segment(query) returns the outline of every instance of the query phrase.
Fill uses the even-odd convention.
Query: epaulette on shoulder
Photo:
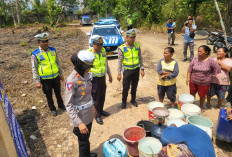
[[[31,55],[35,55],[36,57],[36,53],[37,55],[40,51],[40,49],[38,48],[32,52]]]
[[[52,47],[47,47],[51,50],[56,51],[56,49]]]

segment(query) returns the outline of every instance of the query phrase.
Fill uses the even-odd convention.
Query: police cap
[[[135,29],[131,29],[127,31],[126,30],[126,35],[130,37],[136,37],[136,30]]]
[[[89,65],[93,65],[93,60],[94,62],[95,57],[93,53],[87,50],[83,50],[79,51],[78,55],[77,55],[80,60],[84,62],[84,63]]]
[[[104,36],[94,35],[90,38],[94,40],[92,41],[95,43],[103,44],[103,40],[105,37]]]
[[[37,38],[39,40],[48,40],[49,33],[45,32],[45,33],[38,34],[34,37]]]

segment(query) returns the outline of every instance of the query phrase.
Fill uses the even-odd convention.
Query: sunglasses
[[[48,43],[48,40],[41,40],[42,43]]]

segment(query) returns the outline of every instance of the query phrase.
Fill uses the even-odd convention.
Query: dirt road
[[[13,105],[18,116],[18,120],[23,130],[28,148],[32,156],[71,157],[78,156],[78,148],[77,139],[72,132],[72,127],[67,113],[59,111],[58,117],[51,117],[47,107],[42,108],[42,104],[46,102],[41,90],[36,90],[33,83],[30,66],[30,58],[25,56],[25,64],[20,66],[27,72],[18,75],[20,79],[16,81],[19,87],[11,87],[13,84],[7,78],[13,79],[9,74],[9,69],[5,70],[0,68],[5,76],[1,76],[4,81],[5,88],[8,88],[8,94],[12,100]],[[111,116],[103,119],[104,125],[100,126],[94,121],[90,138],[91,144],[91,151],[96,152],[102,157],[102,146],[105,141],[111,138],[116,137],[123,140],[121,135],[125,128],[135,125],[139,120],[148,120],[147,103],[158,99],[156,84],[158,80],[158,76],[156,72],[157,61],[163,57],[163,50],[167,45],[167,34],[157,34],[153,32],[147,32],[139,30],[136,39],[141,45],[145,68],[145,74],[144,78],[140,78],[137,94],[137,98],[139,105],[137,108],[128,103],[127,108],[124,110],[120,110],[122,82],[116,81],[117,73],[117,58],[110,59],[109,63],[113,79],[113,83],[107,82],[107,91],[105,105],[104,109],[112,114]],[[58,49],[61,52],[60,57],[65,73],[65,79],[69,75],[72,70],[72,65],[69,59],[73,52],[88,48],[88,40],[85,35],[78,31],[79,30],[85,33],[90,32],[91,27],[83,27],[73,28],[62,28],[62,35],[56,38],[56,31],[52,32],[53,39],[50,44]],[[182,45],[183,39],[179,33],[177,36],[176,43],[173,47],[175,50],[174,59],[178,60],[180,71],[177,81],[177,96],[181,93],[189,93],[189,88],[185,83],[187,70],[189,62],[182,62],[183,57],[182,52],[183,50]],[[231,151],[232,145],[227,143],[217,142],[218,146],[216,146],[215,135],[215,130],[219,109],[215,109],[216,103],[215,98],[212,102],[213,108],[202,113],[201,115],[206,116],[214,122],[213,133],[215,150],[218,157],[227,156],[232,155]],[[2,45],[0,51],[9,53],[13,55],[17,48],[26,53],[21,47],[17,46],[13,49]],[[195,47],[195,54],[197,54],[197,48],[201,45],[206,43],[205,37],[196,36]],[[26,47],[36,48],[36,43],[31,43]],[[37,140],[30,139],[29,135],[35,135]],[[5,53],[3,57],[8,56],[7,62],[13,60]],[[31,110],[31,106],[36,106],[38,110]],[[21,97],[21,93],[27,93],[26,97]],[[199,104],[199,99],[197,96],[195,104]],[[15,32],[19,37],[23,32]],[[18,70],[17,68],[10,72],[16,73]],[[31,36],[28,32],[26,40]],[[6,63],[2,63],[7,67],[11,67]],[[26,80],[30,80],[26,84],[22,84]],[[16,94],[15,90],[23,91]],[[1,37],[6,34],[0,33]],[[165,98],[165,103],[168,104],[168,102]],[[14,60],[16,66],[17,59]],[[216,55],[212,54],[213,58]],[[130,98],[129,96],[128,101],[129,102]],[[33,33],[35,32],[30,29]]]

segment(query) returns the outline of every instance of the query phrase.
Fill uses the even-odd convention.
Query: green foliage
[[[63,8],[56,3],[55,4],[55,0],[47,0],[48,6],[48,11],[47,9],[48,13],[49,24],[50,22],[51,26],[54,26],[56,21],[57,21],[57,20],[60,14],[61,16],[63,9]]]
[[[28,49],[28,56],[30,56],[33,51],[33,49]]]
[[[23,46],[27,46],[27,42],[22,42],[18,45]]]

